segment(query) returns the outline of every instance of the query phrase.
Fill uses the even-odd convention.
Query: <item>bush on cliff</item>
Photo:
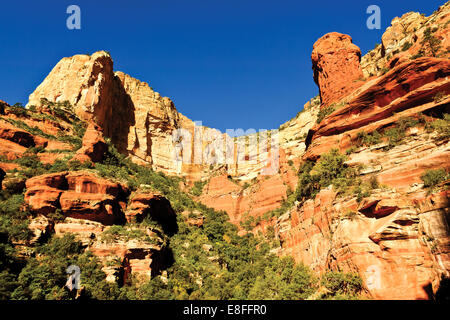
[[[450,179],[450,175],[445,169],[441,168],[442,169],[431,170],[427,170],[423,175],[422,173],[421,178],[424,183],[424,187],[429,188],[432,190],[436,188],[440,183]]]
[[[325,287],[329,291],[326,295],[326,298],[331,299],[349,299],[358,295],[363,289],[363,285],[362,280],[358,274],[351,273],[335,272],[328,272],[323,275],[321,281],[321,285]]]
[[[334,106],[332,105],[329,106],[321,109],[318,114],[317,117],[316,123],[319,124],[324,118],[332,113],[336,110]]]
[[[202,193],[203,187],[206,185],[207,181],[196,181],[191,189],[191,194],[195,196],[200,196]]]
[[[27,264],[21,271],[18,277],[17,282],[18,286],[10,296],[14,299],[43,299],[58,300],[70,298],[69,291],[64,287],[68,277],[66,270],[69,265],[75,265],[80,267],[83,271],[81,274],[81,282],[84,289],[84,296],[95,299],[106,299],[117,298],[119,290],[116,286],[105,282],[106,277],[100,266],[98,259],[89,252],[85,252],[80,242],[76,241],[73,235],[66,235],[61,238],[56,237],[52,238],[50,242],[41,246],[36,249],[38,255],[28,260]],[[110,294],[115,291],[114,295]]]
[[[347,159],[345,155],[340,154],[337,149],[332,149],[329,153],[323,154],[317,162],[308,161],[303,164],[299,170],[299,176],[298,187],[296,191],[296,196],[298,201],[302,201],[313,198],[321,189],[332,185],[340,191],[344,191],[347,187],[352,185],[355,181],[355,171],[344,164]]]
[[[426,127],[428,132],[435,131],[438,133],[438,139],[441,140],[449,139],[450,137],[450,114],[444,112],[443,119],[438,119],[428,123]]]

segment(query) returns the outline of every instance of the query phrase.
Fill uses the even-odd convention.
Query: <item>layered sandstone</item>
[[[308,148],[304,158],[309,159],[317,158],[324,152],[337,147],[342,151],[348,149],[354,142],[358,133],[363,131],[367,133],[386,127],[402,118],[433,109],[443,112],[448,105],[449,98],[444,95],[450,92],[450,81],[447,77],[450,73],[450,61],[446,59],[425,57],[402,63],[383,76],[369,81],[347,98],[349,102],[325,118],[322,122],[311,129],[309,135]],[[441,100],[436,100],[435,95],[442,92],[445,97]]]
[[[27,180],[26,185],[25,201],[33,212],[43,214],[55,213],[58,208],[64,216],[101,222],[106,225],[123,222],[124,218],[123,208],[126,206],[126,196],[128,192],[127,188],[117,183],[113,183],[105,179],[99,178],[95,174],[87,172],[58,172],[60,173],[49,174],[38,176]]]
[[[358,204],[355,198],[336,199],[335,193],[331,190],[324,190],[313,200],[306,201],[302,206],[296,207],[280,218],[278,224],[278,231],[282,246],[281,254],[293,256],[296,260],[307,264],[319,272],[329,269],[358,272],[362,277],[371,297],[378,299],[431,299],[443,289],[443,279],[448,278],[450,269],[448,248],[449,238],[446,225],[448,217],[448,191],[427,196],[422,190],[407,194],[381,190],[374,193],[372,197],[379,204],[370,206],[365,203]],[[384,213],[377,208],[383,208],[382,202],[386,202]]]
[[[359,48],[352,43],[352,38],[347,35],[335,32],[331,32],[318,39],[313,47],[313,51],[311,57],[313,65],[314,76],[314,80],[319,87],[320,95],[323,106],[327,106],[334,102],[338,101],[345,95],[349,93],[360,85],[360,80],[364,77],[360,66],[361,52]]]

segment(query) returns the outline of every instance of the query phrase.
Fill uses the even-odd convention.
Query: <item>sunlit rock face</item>
[[[360,85],[359,80],[364,77],[360,65],[361,52],[359,48],[352,43],[352,38],[348,35],[342,34],[335,32],[331,32],[318,39],[313,47],[313,51],[311,56],[314,74],[314,80],[319,87],[321,101],[323,106],[327,106],[337,101],[344,96],[349,93]]]

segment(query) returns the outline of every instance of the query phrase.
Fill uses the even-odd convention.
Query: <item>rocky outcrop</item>
[[[327,106],[334,102],[336,102],[359,86],[360,86],[363,75],[360,65],[361,53],[360,49],[352,43],[352,38],[347,35],[333,32],[325,35],[317,40],[313,47],[313,51],[311,57],[313,65],[314,76],[314,80],[319,87],[321,101],[323,106]]]
[[[72,234],[91,252],[98,257],[103,266],[102,269],[106,275],[106,280],[112,282],[118,282],[121,286],[133,277],[140,281],[145,281],[159,273],[170,264],[171,258],[170,254],[163,239],[157,234],[150,229],[139,228],[135,227],[123,227],[118,231],[111,229],[116,227],[105,226],[101,223],[89,220],[81,219],[67,218],[62,222],[56,223],[54,227],[56,236],[62,236],[65,234]],[[138,237],[129,238],[126,233],[138,235]]]
[[[172,263],[173,258],[166,242],[164,234],[172,235],[178,230],[175,213],[168,200],[159,194],[140,191],[132,195],[128,204],[129,192],[126,186],[98,177],[91,172],[83,171],[46,174],[26,180],[25,202],[33,213],[39,214],[28,224],[34,235],[32,243],[49,236],[54,232],[58,237],[67,234],[73,234],[84,246],[98,257],[103,265],[103,270],[107,276],[107,281],[115,281],[123,284],[133,276],[139,281],[145,281],[158,274]],[[124,226],[125,218],[125,212],[130,221],[141,221],[147,216],[160,225],[164,233],[157,229],[129,224]],[[63,221],[58,220],[54,221],[51,213],[58,212],[64,217]]]
[[[95,163],[103,160],[108,147],[104,140],[101,128],[94,123],[90,123],[83,137],[82,143],[82,147],[78,150],[72,160],[77,160],[81,162],[91,161]]]
[[[361,66],[365,77],[380,76],[394,65],[419,56],[432,56],[426,44],[423,43],[425,29],[430,28],[433,37],[440,41],[440,45],[435,47],[434,57],[444,57],[448,54],[447,49],[450,44],[449,30],[447,22],[450,16],[450,3],[447,2],[432,14],[428,17],[417,12],[410,12],[393,19],[390,25],[383,34],[381,44],[376,45],[374,49],[368,52],[361,60]]]
[[[158,274],[169,265],[171,259],[170,254],[161,239],[153,233],[150,229],[146,230],[135,229],[134,232],[137,230],[143,234],[142,239],[129,239],[120,235],[110,238],[108,226],[89,247],[89,250],[97,256],[104,266],[102,269],[107,275],[106,281],[118,282],[122,285],[126,283],[133,276],[140,282],[146,281]]]
[[[90,55],[78,55],[68,58],[63,58],[30,96],[27,107],[35,106],[41,107],[48,103],[62,103],[67,101],[72,105],[77,116],[84,120],[95,122],[112,141],[120,152],[129,154],[133,160],[141,164],[150,164],[156,169],[174,173],[175,169],[173,158],[172,131],[177,128],[180,116],[170,98],[162,97],[145,83],[131,77],[121,72],[113,73],[113,62],[109,54],[103,50]],[[97,139],[93,130],[88,130],[86,139]],[[87,159],[81,152],[78,156],[82,161]],[[99,153],[96,149],[91,152]]]
[[[282,254],[292,256],[297,260],[307,264],[319,272],[329,269],[358,272],[362,277],[371,296],[376,299],[429,299],[443,289],[444,279],[448,278],[450,258],[447,245],[449,240],[448,225],[448,191],[427,196],[422,190],[406,195],[390,191],[379,190],[372,195],[373,200],[358,204],[355,198],[337,198],[331,189],[321,191],[314,200],[308,200],[301,206],[292,209],[287,215],[280,217],[277,224],[278,232],[282,245]]]
[[[295,190],[297,183],[297,177],[295,167],[288,164],[283,149],[280,149],[279,167],[276,174],[266,176],[260,175],[248,182],[243,183],[225,174],[214,176],[207,182],[199,199],[204,204],[217,210],[223,210],[227,212],[230,218],[230,222],[237,224],[250,217],[257,218],[270,211],[278,208],[287,197],[290,191]]]
[[[123,223],[125,219],[123,211],[126,206],[126,196],[128,192],[127,188],[117,183],[113,183],[105,179],[99,178],[95,174],[87,172],[61,172],[59,173],[42,175],[27,180],[26,185],[25,201],[33,212],[41,214],[47,214],[52,213],[59,209],[64,216],[101,222],[106,225],[117,223]]]
[[[436,94],[450,92],[450,82],[448,78],[450,71],[450,63],[448,59],[430,58],[421,58],[400,64],[382,77],[369,81],[350,96],[348,104],[329,115],[319,124],[310,130],[307,142],[308,148],[303,159],[315,159],[328,150],[337,147],[343,152],[354,144],[358,133],[363,131],[369,133],[375,130],[387,127],[402,118],[433,109],[444,111],[449,101],[449,97],[439,100],[434,99]]]
[[[176,215],[168,200],[159,193],[147,192],[138,192],[131,195],[125,216],[129,222],[140,222],[147,217],[159,223],[163,229],[165,234],[172,235],[178,231],[178,228],[176,220]]]

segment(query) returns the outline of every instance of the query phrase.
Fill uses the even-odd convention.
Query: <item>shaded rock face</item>
[[[166,198],[159,194],[155,193],[146,193],[138,192],[140,193],[135,193],[130,197],[130,201],[125,214],[128,221],[140,222],[148,216],[154,221],[158,222],[161,226],[165,234],[172,235],[178,231],[178,226],[176,220],[176,215],[169,202]]]
[[[360,66],[361,52],[359,48],[352,43],[352,38],[347,35],[333,32],[325,35],[317,40],[313,47],[313,51],[311,57],[313,65],[314,76],[314,80],[319,87],[320,95],[323,106],[327,106],[334,102],[337,102],[341,98],[359,86],[362,82],[356,81],[364,77]]]
[[[126,197],[128,190],[120,184],[110,182],[91,173],[85,172],[63,172],[61,173],[50,174],[34,177],[26,181],[26,186],[25,201],[33,212],[41,214],[48,214],[60,209],[64,216],[101,222],[106,225],[116,224],[125,222],[123,209],[126,205]]]

